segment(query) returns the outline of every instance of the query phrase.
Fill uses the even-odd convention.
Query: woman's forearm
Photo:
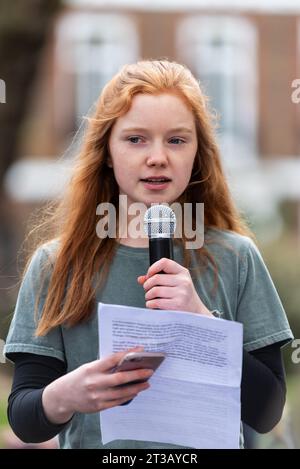
[[[74,411],[70,408],[70,404],[66,398],[68,397],[68,393],[66,389],[66,381],[67,375],[65,375],[52,382],[44,388],[42,395],[42,401],[43,409],[47,418],[51,423],[56,424],[64,424],[68,422],[72,417],[74,415]]]

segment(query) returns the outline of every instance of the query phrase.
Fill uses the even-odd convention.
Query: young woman
[[[293,337],[285,314],[269,274],[248,230],[242,221],[232,201],[222,168],[209,111],[198,82],[187,68],[177,63],[153,60],[127,65],[105,86],[101,94],[66,192],[50,221],[55,230],[53,236],[36,249],[25,271],[5,349],[6,357],[15,363],[14,379],[8,407],[9,421],[16,434],[24,441],[35,442],[47,440],[59,433],[60,447],[65,448],[181,448],[173,445],[146,441],[116,441],[102,445],[98,412],[124,403],[149,387],[149,383],[131,384],[133,380],[149,378],[149,370],[109,373],[126,351],[119,352],[99,360],[96,305],[98,301],[140,307],[187,311],[210,316],[215,309],[221,311],[225,319],[242,322],[244,327],[244,346],[241,390],[242,420],[259,432],[269,432],[280,419],[285,401],[285,377],[280,348]],[[204,203],[204,245],[198,249],[185,249],[186,236],[183,229],[182,239],[175,239],[174,260],[164,259],[149,268],[147,239],[118,234],[117,238],[98,236],[96,228],[98,218],[96,211],[99,204],[110,202],[118,209],[120,196],[126,196],[128,205],[138,201],[148,207],[154,203]],[[155,179],[165,178],[168,182],[158,183]]]

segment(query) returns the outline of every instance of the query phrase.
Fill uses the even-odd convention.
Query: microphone
[[[176,216],[173,210],[169,207],[165,205],[153,205],[145,211],[144,222],[144,229],[149,238],[149,260],[151,265],[163,257],[168,258],[173,260],[174,256],[173,251],[173,237],[176,227]],[[158,273],[164,273],[163,271]]]

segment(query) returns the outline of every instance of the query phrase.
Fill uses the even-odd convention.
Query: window
[[[200,15],[195,17],[187,17],[179,24],[176,41],[180,60],[189,67],[200,81],[205,94],[212,98],[211,105],[220,117],[218,133],[222,154],[226,163],[235,165],[256,157],[257,149],[257,94],[256,90],[257,86],[256,29],[248,19],[230,16],[210,16]]]
[[[136,61],[139,55],[138,38],[134,22],[127,15],[92,12],[79,12],[68,13],[59,20],[56,32],[56,56],[55,65],[57,73],[55,87],[56,114],[60,120],[65,111],[61,108],[66,101],[66,95],[73,93],[74,107],[74,127],[81,120],[82,116],[87,114],[88,110],[98,97],[102,88],[119,69],[123,64]]]

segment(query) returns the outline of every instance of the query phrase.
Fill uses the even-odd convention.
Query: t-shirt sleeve
[[[65,362],[65,355],[62,335],[60,327],[56,327],[44,336],[40,337],[35,337],[35,332],[37,325],[37,318],[40,317],[46,297],[53,267],[50,258],[49,247],[42,246],[35,251],[21,284],[18,294],[17,300],[4,348],[4,355],[8,360],[12,361],[9,354],[13,352],[21,352],[38,354],[57,358]],[[35,305],[37,297],[40,293],[40,299],[38,303],[37,315],[35,315]]]
[[[244,335],[244,347],[246,351],[251,351],[278,342],[286,343],[293,339],[293,335],[290,328],[287,317],[280,299],[270,275],[262,257],[258,249],[249,238],[245,245],[243,253],[240,257],[240,276],[238,296],[237,321],[243,323]]]

